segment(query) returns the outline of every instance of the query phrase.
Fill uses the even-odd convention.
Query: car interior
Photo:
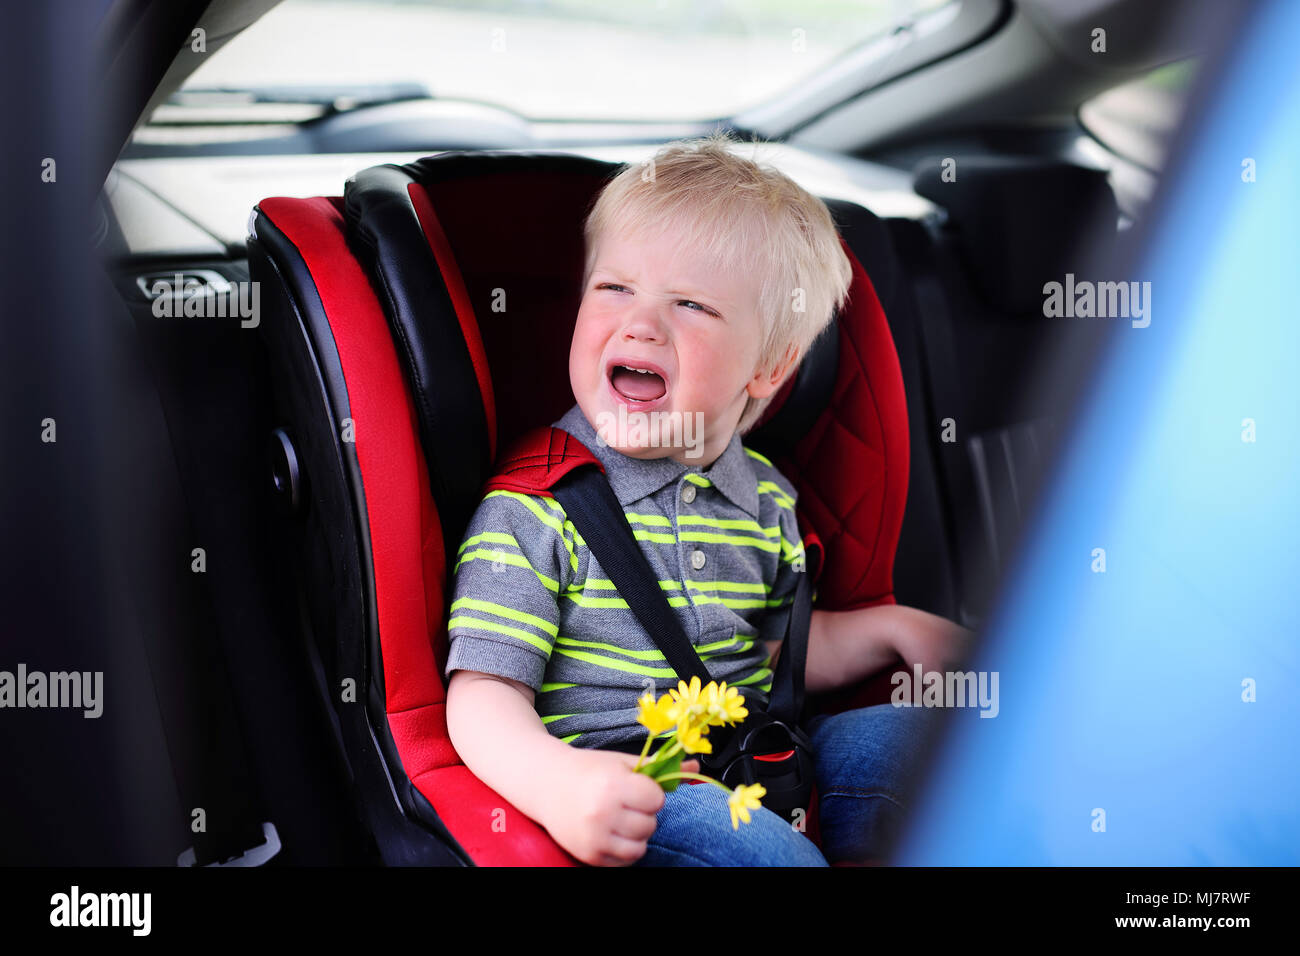
[[[880,38],[779,95],[736,114],[703,120],[531,119],[498,105],[432,96],[417,85],[360,91],[299,123],[205,120],[197,137],[161,122],[190,74],[278,5],[274,0],[167,2],[113,2],[103,22],[108,117],[97,245],[140,371],[135,446],[157,463],[146,497],[156,553],[193,555],[204,573],[137,562],[126,570],[145,592],[165,595],[140,622],[179,798],[157,813],[174,824],[178,853],[199,864],[567,865],[574,862],[547,834],[474,777],[451,747],[443,711],[446,599],[460,536],[500,453],[529,428],[552,423],[568,407],[567,346],[581,295],[582,221],[600,187],[625,164],[649,158],[660,144],[728,128],[829,205],[855,272],[849,300],[746,443],[771,457],[800,489],[800,516],[827,549],[818,602],[835,609],[898,601],[979,629],[988,622],[1069,413],[1111,326],[1057,322],[1043,313],[1043,284],[1123,254],[1153,195],[1160,170],[1104,145],[1080,119],[1081,104],[1200,52],[1168,28],[1186,9],[1170,0],[974,0],[924,5]],[[160,315],[161,288],[208,300],[251,282],[259,292],[254,318]],[[817,703],[820,708],[888,699],[885,679]],[[207,833],[191,832],[188,807],[207,807]],[[193,30],[205,32],[206,53],[192,50]],[[1103,59],[1094,50],[1099,25],[1108,39]],[[509,310],[491,307],[505,288]]]

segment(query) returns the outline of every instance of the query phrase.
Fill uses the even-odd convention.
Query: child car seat
[[[264,199],[253,212],[249,252],[253,279],[265,283],[263,322],[281,424],[274,437],[276,479],[286,505],[321,687],[337,721],[338,743],[384,861],[517,865],[572,864],[573,860],[539,827],[470,773],[451,746],[445,720],[446,607],[452,558],[500,449],[526,430],[556,420],[572,403],[567,372],[569,342],[580,301],[584,215],[619,166],[567,153],[447,152],[408,164],[367,169],[346,182],[345,198]],[[892,570],[907,494],[909,466],[908,422],[900,366],[883,307],[852,243],[844,242],[854,271],[849,301],[745,442],[770,457],[799,489],[800,519],[826,546],[817,606],[836,610],[894,602]],[[859,205],[827,201],[838,223],[866,236],[878,220]],[[864,702],[860,694],[830,702],[830,709]]]

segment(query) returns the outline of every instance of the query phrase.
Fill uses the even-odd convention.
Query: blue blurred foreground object
[[[1053,319],[1120,323],[1020,553],[971,669],[1000,672],[1000,709],[993,720],[973,709],[955,710],[897,862],[906,865],[1300,865],[1300,502],[1300,327],[1295,304],[1300,241],[1300,72],[1294,65],[1300,3],[1278,0],[1257,7],[1216,83],[1208,86],[1171,165],[1140,255],[1113,279],[1150,282],[1145,326],[1122,319]]]

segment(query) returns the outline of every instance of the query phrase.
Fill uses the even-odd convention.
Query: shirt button
[[[681,495],[683,502],[689,504],[695,500],[697,492],[694,484],[688,483],[683,489]]]
[[[691,555],[691,565],[695,570],[699,570],[703,568],[706,562],[706,556],[701,550],[694,550]]]

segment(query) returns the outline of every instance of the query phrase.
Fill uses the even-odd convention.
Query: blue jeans
[[[814,746],[821,848],[779,815],[765,808],[751,812],[751,822],[733,831],[725,791],[710,784],[682,785],[668,795],[657,817],[657,827],[638,866],[822,866],[841,861],[863,862],[883,859],[904,818],[914,781],[915,759],[937,711],[925,708],[897,708],[888,703],[831,715],[817,715],[803,724]]]

